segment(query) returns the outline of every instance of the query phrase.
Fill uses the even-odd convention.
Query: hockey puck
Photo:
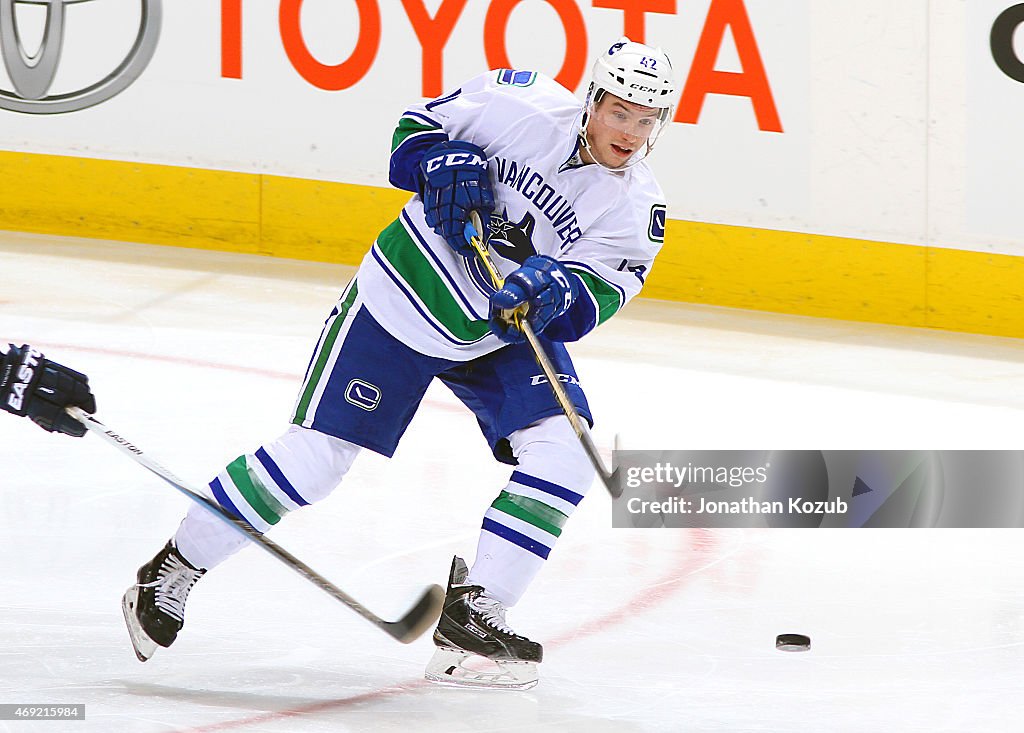
[[[776,649],[782,651],[806,651],[810,649],[811,641],[808,636],[800,634],[781,634],[776,637]]]

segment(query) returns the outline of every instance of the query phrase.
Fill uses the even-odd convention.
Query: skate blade
[[[438,647],[426,668],[424,678],[436,684],[455,687],[486,689],[508,689],[523,690],[537,686],[538,678],[536,663],[523,661],[493,660],[461,650]]]
[[[140,662],[146,662],[152,657],[158,646],[155,642],[146,635],[139,622],[135,612],[138,596],[138,589],[135,585],[126,591],[122,599],[122,609],[130,639],[135,653]]]

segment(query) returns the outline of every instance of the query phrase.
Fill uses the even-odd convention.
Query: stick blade
[[[384,630],[391,636],[402,643],[410,643],[418,638],[426,631],[431,628],[440,617],[445,597],[445,590],[436,584],[428,587],[412,608],[400,620],[383,623]]]
[[[617,468],[609,474],[601,474],[602,482],[605,486],[609,494],[613,500],[621,498],[623,491],[623,487],[618,469]]]
[[[624,490],[620,470],[617,459],[619,451],[623,449],[621,443],[619,434],[616,433],[613,440],[612,465],[612,471],[606,474],[601,470],[601,475],[602,481],[613,499],[619,499],[622,495]]]

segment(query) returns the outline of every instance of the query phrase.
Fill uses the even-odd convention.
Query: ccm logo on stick
[[[578,379],[572,375],[560,373],[557,375],[559,383],[560,382],[572,385],[579,385]],[[531,386],[535,386],[548,383],[549,381],[545,375],[534,375],[531,379]]]

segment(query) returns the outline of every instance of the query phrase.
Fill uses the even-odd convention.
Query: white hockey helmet
[[[647,139],[646,144],[628,163],[617,170],[631,166],[646,157],[660,133],[670,121],[676,96],[676,87],[671,62],[666,54],[660,47],[656,48],[622,37],[594,62],[580,131],[584,146],[589,150],[586,132],[587,124],[604,95],[608,93],[628,102],[660,110],[655,128]]]
[[[674,103],[676,90],[671,63],[663,50],[631,41],[623,36],[595,61],[592,71],[590,94],[596,95],[598,91],[608,92],[624,100],[645,106],[670,110]]]

